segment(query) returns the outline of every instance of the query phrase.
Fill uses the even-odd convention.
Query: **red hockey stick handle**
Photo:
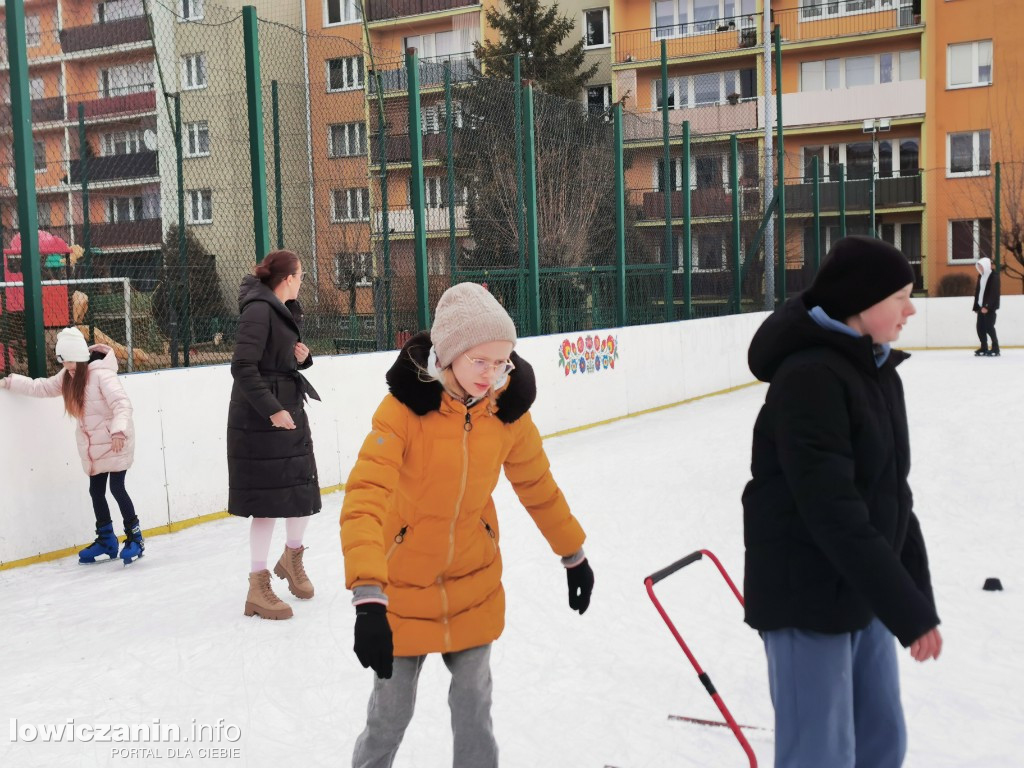
[[[645,580],[655,584],[667,577],[687,566],[703,558],[703,551],[699,550],[692,553],[664,568],[648,576]]]

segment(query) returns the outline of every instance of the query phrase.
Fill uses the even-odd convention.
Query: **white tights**
[[[255,573],[267,569],[267,563],[272,535],[275,525],[276,518],[262,518],[255,517],[251,518],[250,539],[251,571]],[[296,549],[302,546],[303,536],[309,520],[308,516],[285,518],[285,523],[288,547]]]

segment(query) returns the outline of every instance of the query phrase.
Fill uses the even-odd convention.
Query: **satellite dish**
[[[146,148],[151,151],[157,150],[157,140],[156,133],[150,129],[146,129],[143,134],[143,141]]]

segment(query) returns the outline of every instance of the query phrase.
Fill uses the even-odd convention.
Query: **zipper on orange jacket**
[[[389,560],[397,549],[399,545],[403,542],[408,527],[407,525],[402,527],[402,528],[394,538],[394,542],[386,554],[386,560]]]
[[[454,542],[455,530],[465,492],[468,479],[468,437],[473,428],[470,411],[467,407],[465,418],[462,445],[462,451],[463,459],[459,493],[456,501],[454,514],[450,526],[448,555],[446,559],[445,569],[451,566],[454,558]],[[437,578],[442,598],[442,621],[445,628],[445,642],[446,648],[451,648],[450,629],[448,623],[448,610],[447,597],[442,575]]]

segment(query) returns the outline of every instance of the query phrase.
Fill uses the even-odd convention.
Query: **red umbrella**
[[[43,230],[38,230],[38,235],[40,255],[65,254],[69,254],[71,250],[67,243],[61,238],[48,232]],[[11,242],[11,248],[3,250],[5,255],[21,255],[21,240],[20,233],[14,235]]]

